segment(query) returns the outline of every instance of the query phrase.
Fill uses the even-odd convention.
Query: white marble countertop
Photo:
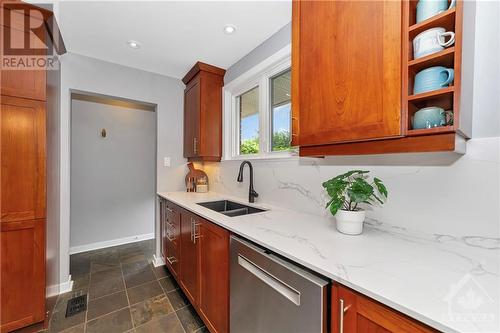
[[[447,332],[500,332],[500,309],[499,305],[500,283],[499,271],[500,261],[500,247],[498,240],[472,236],[458,238],[446,235],[426,234],[404,230],[375,221],[367,221],[363,235],[349,236],[337,232],[332,219],[257,203],[253,206],[270,209],[262,213],[236,217],[229,217],[195,204],[202,202],[226,199],[244,203],[241,199],[215,193],[167,192],[159,195],[231,231],[340,283],[381,302],[439,330]]]

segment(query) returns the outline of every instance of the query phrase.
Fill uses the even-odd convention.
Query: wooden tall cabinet
[[[2,70],[1,95],[14,96],[18,97],[46,101],[46,72],[42,70],[30,70],[24,69],[22,70]],[[22,41],[29,39],[30,46],[39,49],[28,52],[33,55],[43,55],[47,52],[43,48],[47,38],[45,34],[39,34],[29,33],[25,28],[24,15],[19,11],[12,11],[5,9],[9,13],[10,22],[3,22],[3,33],[10,38],[12,46],[22,47]],[[43,26],[44,18],[41,12],[37,11],[31,11],[30,22],[33,26]]]
[[[32,324],[43,323],[46,318],[46,294],[46,194],[47,190],[46,163],[47,91],[47,71],[43,68],[6,70],[2,68],[0,76],[1,107],[0,116],[1,153],[0,226],[0,327],[1,332],[9,332]],[[15,8],[2,2],[2,35],[5,49],[6,45],[23,48],[23,41],[29,40],[30,49],[22,49],[29,56],[46,55],[46,44],[51,46],[55,22],[49,27],[47,21],[52,19],[52,12],[19,2],[14,3]],[[29,21],[31,27],[37,26],[41,27],[31,34],[25,25]],[[7,59],[8,53],[2,55]]]
[[[225,70],[217,67],[199,62],[197,62],[194,66],[185,76],[182,80],[186,86],[184,93],[184,156],[190,161],[220,161],[222,154],[222,89]]]

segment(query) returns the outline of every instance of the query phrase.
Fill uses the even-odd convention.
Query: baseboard
[[[72,291],[73,287],[73,282],[71,274],[70,274],[68,278],[68,281],[65,282],[60,284],[59,288],[59,292],[60,294]]]
[[[60,286],[59,284],[55,285],[51,285],[46,287],[46,297],[50,297],[55,296],[59,294]]]
[[[50,297],[54,296],[71,291],[72,291],[73,285],[73,280],[71,279],[71,275],[69,275],[68,280],[65,282],[59,284],[48,286],[46,288],[46,297]]]
[[[109,247],[121,245],[155,238],[155,233],[151,233],[147,234],[138,235],[122,238],[106,241],[92,243],[78,246],[70,247],[70,255],[73,254],[84,252],[101,249]]]
[[[154,257],[153,263],[154,267],[158,267],[166,265],[165,264],[164,258],[161,256],[157,257],[155,254]]]

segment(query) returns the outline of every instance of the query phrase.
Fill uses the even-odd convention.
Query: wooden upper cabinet
[[[1,170],[1,222],[18,221],[45,218],[46,202],[46,150],[45,146],[46,136],[46,120],[45,103],[33,100],[2,96],[1,101],[1,159],[2,163]]]
[[[225,70],[220,68],[199,62],[198,61],[182,80],[186,85],[184,96],[184,156],[190,161],[220,161],[222,154],[222,89]]]
[[[200,124],[200,94],[201,90],[200,83],[200,76],[192,80],[186,88],[184,94],[184,157],[193,159],[192,158],[199,157]]]
[[[294,1],[293,6],[293,40],[292,69],[295,73],[293,80],[293,93],[297,95],[293,102],[293,117],[299,122],[294,127],[298,136],[298,143],[303,146],[386,138],[401,135],[401,18],[402,10],[400,1]]]
[[[4,36],[7,36],[6,41],[1,41],[14,48],[29,52],[29,55],[34,55],[38,56],[46,54],[46,43],[47,38],[43,18],[40,12],[34,10],[30,12],[33,16],[30,16],[30,25],[34,27],[41,27],[39,35],[27,30],[25,26],[24,16],[21,12],[4,9],[6,14],[10,14],[10,22],[4,22],[2,16],[2,27]],[[43,69],[30,70],[24,69],[16,70],[2,70],[2,74],[0,79],[1,93],[2,95],[46,101],[46,71]],[[31,50],[25,49],[25,41],[29,40]]]
[[[201,220],[200,257],[200,303],[199,307],[203,318],[209,328],[210,332],[219,333],[227,333],[229,330],[229,232],[225,229],[205,220]]]
[[[350,289],[338,284],[334,284],[332,288],[332,304],[331,309],[332,313],[331,328],[331,333],[341,333],[345,332],[354,333],[376,332],[385,333],[428,333],[437,331],[402,314],[384,305]]]

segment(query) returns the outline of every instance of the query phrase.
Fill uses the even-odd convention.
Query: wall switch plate
[[[171,161],[170,157],[164,157],[164,167],[170,167],[171,163]]]

